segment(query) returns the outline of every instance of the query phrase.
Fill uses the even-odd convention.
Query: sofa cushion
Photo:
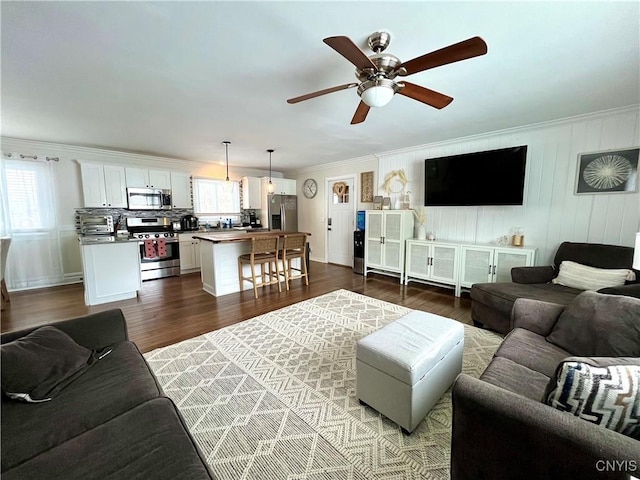
[[[31,459],[2,474],[3,480],[34,479],[66,480],[98,478],[107,479],[143,479],[164,480],[187,479],[213,479],[173,403],[168,398],[157,398],[137,406],[94,428],[88,430],[74,438]]]
[[[546,403],[555,408],[572,414],[585,420],[640,440],[640,365],[627,365],[621,358],[619,364],[600,366],[597,361],[582,362],[569,359],[559,365],[555,378],[556,388],[549,393]]]
[[[545,337],[521,328],[516,328],[509,333],[496,352],[494,356],[507,358],[526,367],[531,370],[542,374],[549,378],[554,376],[557,366],[563,359],[570,355],[567,351],[546,341]]]
[[[547,340],[552,343],[570,352],[574,355],[607,357],[626,356],[640,357],[640,299],[632,297],[602,294],[589,291],[585,291],[576,297],[565,309],[561,314]]]
[[[472,300],[480,302],[505,312],[510,313],[514,302],[518,298],[526,298],[564,305],[572,301],[582,290],[554,284],[522,284],[506,282],[501,282],[497,283],[484,283],[474,284],[471,291],[471,296]]]
[[[25,336],[0,346],[2,392],[10,398],[30,402],[37,402],[48,401],[67,385],[86,370],[91,365],[92,351],[79,345],[68,335],[55,327],[48,326],[37,329]]]
[[[501,357],[494,357],[479,379],[539,402],[544,401],[545,397],[545,392],[550,380],[548,376],[528,368],[507,358]]]
[[[596,291],[604,288],[615,287],[623,285],[628,281],[635,281],[635,273],[629,269],[605,269],[587,266],[571,261],[563,261],[560,266],[558,274],[556,278],[552,279],[552,283],[559,284],[578,289]]]
[[[33,405],[2,398],[2,410],[0,434],[2,449],[2,472],[30,458],[43,451],[54,447],[148,400],[161,395],[161,390],[138,349],[132,342],[122,342],[112,346],[112,352],[94,365],[85,373],[64,389],[51,401]]]

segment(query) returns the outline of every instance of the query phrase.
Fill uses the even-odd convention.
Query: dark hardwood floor
[[[366,278],[353,273],[351,268],[315,262],[310,262],[310,285],[306,286],[299,280],[292,281],[291,290],[279,293],[276,285],[259,289],[259,299],[254,299],[252,289],[218,298],[212,296],[202,290],[199,273],[144,282],[142,291],[137,298],[91,307],[85,306],[83,284],[77,284],[11,293],[9,302],[1,312],[0,325],[2,333],[114,308],[121,308],[127,320],[130,338],[145,352],[233,324],[276,309],[341,288],[414,309],[426,311],[452,318],[471,325],[471,302],[466,292],[461,298],[455,297],[452,290],[412,283],[408,286],[401,286],[397,278],[380,275],[371,275]]]

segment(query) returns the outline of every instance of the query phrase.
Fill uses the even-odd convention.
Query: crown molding
[[[185,164],[190,165],[210,165],[210,163],[177,158],[166,157],[93,147],[81,146],[34,140],[9,137],[0,137],[2,151],[21,150],[35,151],[35,153],[46,152],[50,155],[54,152],[58,155],[66,156],[73,160],[84,161],[95,161],[106,160],[110,163],[129,163],[133,161],[137,164],[147,164],[151,166],[158,166],[158,162],[171,166],[177,166],[181,169],[185,169]]]
[[[0,140],[0,146],[3,152],[18,152],[31,155],[35,154],[43,156],[56,156],[79,162],[94,163],[106,163],[127,166],[136,166],[185,171],[189,172],[207,167],[218,166],[218,162],[210,162],[168,157],[107,149],[17,138],[2,136]],[[231,167],[235,176],[256,176],[260,177],[268,175],[268,170],[240,167]],[[276,174],[282,174],[279,172],[272,172]]]
[[[425,144],[398,149],[379,153],[375,155],[378,159],[403,154],[411,153],[429,148],[434,148],[443,147],[464,142],[479,140],[499,135],[508,134],[516,134],[525,131],[537,130],[555,127],[579,122],[588,121],[615,116],[627,114],[640,114],[640,104],[616,108],[554,120],[536,123],[478,134]]]

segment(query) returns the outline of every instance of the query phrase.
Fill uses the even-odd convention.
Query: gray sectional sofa
[[[629,365],[636,371],[628,378],[635,378],[635,383],[622,395],[631,399],[629,415],[640,416],[640,400],[638,390],[640,377],[640,299],[630,297],[583,292],[565,306],[531,299],[516,299],[512,314],[514,328],[506,337],[489,365],[479,379],[463,374],[458,377],[452,389],[453,421],[451,460],[451,479],[456,480],[481,479],[563,480],[570,479],[630,479],[629,474],[640,478],[640,424],[622,433],[586,420],[549,403],[549,396],[555,393],[572,396],[581,388],[589,388],[586,383],[557,389],[558,378],[565,381],[570,377],[560,375],[572,360],[583,366],[594,361],[596,366]],[[591,400],[600,405],[592,386]],[[591,408],[587,402],[580,405]]]
[[[210,480],[214,478],[173,402],[165,396],[144,358],[134,343],[128,340],[125,318],[120,310],[111,310],[53,324],[57,329],[29,329],[2,335],[1,465],[2,480],[47,479],[152,479],[156,480],[197,479]],[[72,379],[67,379],[64,388],[47,386],[49,400],[31,403],[10,398],[5,394],[20,387],[11,387],[39,374],[38,370],[50,370],[55,377],[60,367],[52,368],[46,362],[48,344],[33,357],[35,367],[30,368],[28,359],[33,343],[28,342],[42,332],[53,332],[60,336],[59,331],[64,332],[78,344],[57,353],[69,356],[71,350],[82,352],[91,351],[93,364],[81,366]],[[31,389],[35,397],[38,389]]]
[[[472,319],[476,325],[502,333],[508,333],[513,327],[511,320],[511,312],[516,298],[527,298],[565,305],[585,290],[573,288],[558,284],[551,283],[552,279],[558,275],[559,267],[563,261],[572,261],[584,265],[604,269],[632,269],[634,249],[630,247],[613,245],[571,242],[562,242],[555,255],[553,265],[543,266],[517,267],[511,270],[512,282],[478,283],[473,285],[470,292],[472,303]],[[640,297],[640,272],[636,270],[637,280],[619,287],[598,290],[603,293]]]

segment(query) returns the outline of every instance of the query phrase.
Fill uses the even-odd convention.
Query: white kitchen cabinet
[[[179,234],[180,262],[180,270],[182,274],[189,271],[196,271],[201,268],[200,253],[200,240],[192,238],[194,234],[191,233],[187,234]]]
[[[273,194],[293,195],[297,195],[297,183],[295,179],[276,178],[272,178]],[[262,177],[262,184],[263,200],[268,193],[268,189],[269,177]]]
[[[85,208],[98,207],[96,208],[109,207],[126,208],[127,204],[125,173],[125,168],[118,166],[85,163],[81,163],[81,170],[84,204]]]
[[[461,260],[460,287],[469,288],[476,283],[511,282],[511,271],[512,267],[530,266],[534,265],[536,249],[534,248],[472,244],[461,244]]]
[[[175,208],[193,209],[191,187],[191,177],[190,173],[170,171],[171,185],[172,207]]]
[[[423,240],[409,239],[406,243],[406,260],[405,285],[412,281],[450,287],[454,288],[457,297],[459,295],[458,275],[460,252],[460,244],[451,242],[436,242]]]
[[[262,209],[262,192],[261,179],[256,177],[246,177],[242,177],[242,209]]]
[[[81,249],[83,268],[83,278],[85,293],[85,305],[96,305],[126,299],[135,298],[142,287],[138,242],[125,242],[102,243],[90,245],[82,245]]]
[[[167,170],[153,170],[140,168],[126,167],[126,186],[136,188],[146,188],[171,189],[171,172]]]
[[[364,277],[369,272],[379,273],[394,276],[399,276],[402,284],[404,280],[405,255],[405,241],[413,236],[413,213],[409,210],[367,210],[366,215],[365,244],[365,260]]]

